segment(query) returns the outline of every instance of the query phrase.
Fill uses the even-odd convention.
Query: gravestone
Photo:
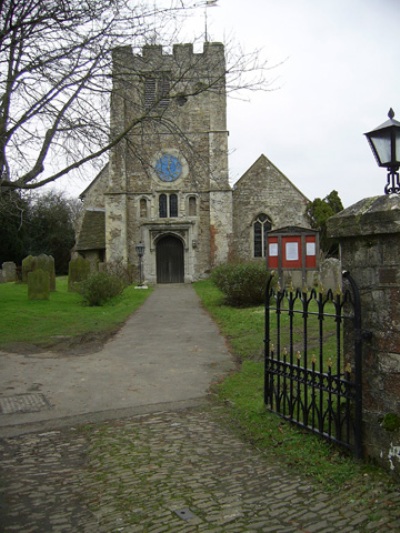
[[[28,300],[49,300],[50,292],[50,277],[48,272],[41,269],[37,269],[28,273]]]
[[[35,257],[35,270],[40,269],[46,272],[48,272],[49,276],[50,287],[50,291],[56,291],[55,265],[53,257],[49,255],[43,254],[38,255],[40,256]]]
[[[22,282],[27,284],[28,280],[28,274],[33,271],[34,271],[35,267],[35,258],[31,255],[29,255],[22,260]]]
[[[55,292],[56,288],[56,284],[55,267],[54,259],[51,255],[41,254],[38,256],[34,256],[30,255],[23,259],[22,264],[22,282],[27,284],[28,280],[29,273],[39,269],[49,273],[50,290]]]
[[[16,264],[13,262],[4,262],[2,265],[2,276],[4,281],[7,282],[12,282],[17,281],[18,277],[17,278],[17,273]]]
[[[68,286],[68,290],[72,292],[79,290],[79,286],[81,282],[86,280],[89,277],[91,269],[91,264],[89,260],[85,259],[81,256],[78,257],[71,260],[69,264]]]

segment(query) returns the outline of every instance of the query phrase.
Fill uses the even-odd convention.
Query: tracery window
[[[268,231],[270,231],[272,226],[271,221],[268,216],[264,214],[259,214],[253,223],[253,237],[254,257],[265,257],[266,253],[266,243]]]

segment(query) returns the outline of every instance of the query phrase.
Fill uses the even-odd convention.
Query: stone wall
[[[359,287],[361,300],[362,316],[362,327],[364,332],[363,353],[363,409],[364,443],[366,454],[393,471],[400,475],[400,270],[399,266],[400,250],[400,195],[393,195],[365,199],[336,215],[328,221],[328,235],[340,240],[343,268],[349,271]]]

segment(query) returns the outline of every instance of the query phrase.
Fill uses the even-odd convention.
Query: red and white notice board
[[[268,233],[267,240],[267,268],[270,270],[278,270],[282,269],[297,270],[309,269],[314,270],[318,268],[319,248],[319,235],[317,231],[301,228],[291,227],[277,230]]]

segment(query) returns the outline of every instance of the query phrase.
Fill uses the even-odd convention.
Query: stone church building
[[[265,239],[268,231],[286,226],[310,227],[304,212],[308,199],[262,154],[232,188],[229,183],[227,113],[224,48],[221,43],[205,42],[202,53],[195,53],[191,44],[174,45],[172,54],[166,54],[160,45],[144,46],[141,54],[135,55],[130,47],[116,48],[113,55],[113,89],[111,99],[111,137],[122,139],[110,152],[109,162],[81,195],[84,210],[75,248],[78,253],[94,262],[120,262],[137,266],[136,244],[144,243],[143,272],[145,281],[163,283],[189,282],[206,277],[215,266],[230,259],[251,259],[265,256]]]

